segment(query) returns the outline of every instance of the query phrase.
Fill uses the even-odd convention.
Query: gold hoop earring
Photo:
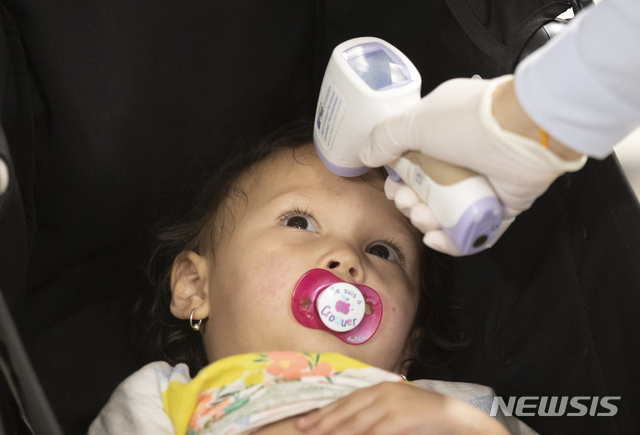
[[[195,309],[193,309],[190,314],[189,320],[190,324],[190,327],[195,331],[199,331],[201,326],[202,320],[203,319],[198,320],[197,323],[194,323],[193,318],[193,314],[194,316]]]

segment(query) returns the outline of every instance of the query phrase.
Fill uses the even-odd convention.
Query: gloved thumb
[[[409,150],[407,146],[409,143],[406,136],[409,132],[409,123],[407,118],[411,117],[411,112],[402,112],[383,120],[375,126],[369,135],[361,145],[359,155],[360,159],[364,165],[372,168],[383,166],[397,159],[405,152]]]

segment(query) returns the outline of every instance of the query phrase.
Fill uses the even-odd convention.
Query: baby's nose
[[[364,272],[360,257],[356,251],[348,247],[344,246],[333,251],[324,262],[323,267],[324,268],[330,271],[344,281],[349,282],[362,283],[364,280]]]
[[[341,267],[343,263],[341,263],[337,261],[331,261],[328,266],[328,269],[334,272],[338,271],[342,271],[347,269],[347,267]],[[359,272],[357,268],[353,267],[349,267],[347,271],[351,278],[356,279],[358,278]]]

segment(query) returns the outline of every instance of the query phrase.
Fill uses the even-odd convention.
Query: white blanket
[[[335,354],[296,354],[292,352],[241,355],[219,361],[202,370],[195,378],[191,379],[186,365],[182,364],[172,367],[164,362],[155,362],[147,365],[121,383],[89,429],[89,435],[152,434],[175,434],[177,429],[184,434],[188,422],[191,433],[249,433],[267,424],[321,407],[358,389],[384,382],[402,381],[398,375],[368,366]],[[427,380],[412,381],[417,386],[451,396],[476,407],[489,414],[495,395],[491,388],[475,384]],[[514,417],[506,417],[500,412],[496,416],[512,434],[535,434],[536,432]],[[289,360],[307,358],[308,367],[298,364],[297,368]],[[198,408],[203,402],[205,396],[215,407]],[[273,363],[265,355],[273,359],[274,354],[279,358]],[[263,365],[255,370],[256,360]],[[360,364],[354,368],[346,368],[353,363]],[[287,366],[289,372],[278,369]],[[281,354],[288,357],[285,364]],[[258,375],[260,382],[253,382]],[[255,356],[261,355],[262,361]],[[215,420],[213,424],[206,420]],[[326,369],[329,364],[330,374]]]

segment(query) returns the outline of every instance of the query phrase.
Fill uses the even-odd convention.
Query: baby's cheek
[[[272,299],[276,299],[290,294],[297,281],[306,270],[300,271],[296,261],[289,256],[285,256],[281,255],[277,252],[271,252],[266,255],[255,265],[254,276],[254,280],[257,284],[261,295]]]
[[[399,337],[403,334],[408,334],[414,322],[414,320],[417,309],[418,300],[407,294],[389,301],[387,305],[384,308],[383,315],[389,314],[389,322],[393,325],[391,326]]]

